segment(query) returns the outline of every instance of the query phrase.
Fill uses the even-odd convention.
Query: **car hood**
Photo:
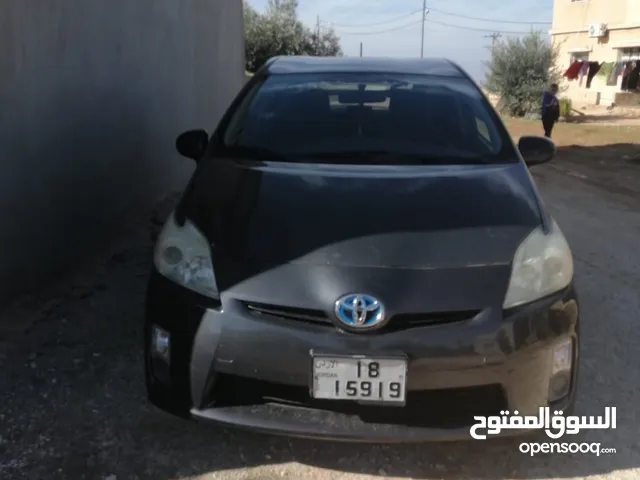
[[[382,294],[390,288],[413,292],[420,284],[432,292],[465,291],[470,308],[479,308],[479,303],[502,298],[508,282],[511,261],[519,243],[541,222],[539,202],[527,168],[522,164],[451,166],[355,166],[219,160],[211,160],[199,166],[183,200],[184,211],[211,241],[217,282],[221,291],[259,301],[310,305],[354,291]],[[441,299],[430,303],[446,307]],[[314,290],[327,299],[314,298]]]

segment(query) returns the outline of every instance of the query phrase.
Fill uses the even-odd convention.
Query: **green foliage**
[[[246,71],[255,72],[271,57],[284,55],[339,56],[343,54],[340,48],[339,39],[332,29],[326,29],[319,34],[304,26],[297,16],[298,0],[270,0],[264,13],[259,13],[244,0],[244,7]]]
[[[520,38],[509,38],[503,41],[496,42],[492,49],[491,59],[487,64],[486,88],[491,93],[499,96],[504,113],[514,116],[523,116],[528,113],[539,112],[541,97],[551,83],[559,83],[561,76],[556,64],[558,56],[558,49],[556,45],[551,44],[542,36],[541,32],[532,32]]]
[[[569,118],[572,114],[572,102],[570,98],[569,98],[564,97],[559,99],[559,100],[560,117]]]

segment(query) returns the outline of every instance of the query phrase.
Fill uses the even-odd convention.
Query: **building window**
[[[635,47],[637,48],[628,48],[620,49],[620,61],[624,61],[623,62],[627,61],[640,60],[640,47]]]
[[[582,62],[589,61],[589,52],[575,52],[577,53],[572,53],[571,56],[570,63],[577,62],[575,61]]]

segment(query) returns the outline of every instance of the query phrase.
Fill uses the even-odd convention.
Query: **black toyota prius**
[[[294,436],[365,441],[435,440],[469,438],[474,417],[517,411],[521,415],[536,415],[541,406],[568,412],[575,401],[579,346],[579,310],[575,291],[572,252],[561,230],[545,208],[527,168],[553,159],[555,144],[543,137],[525,136],[515,146],[501,120],[476,84],[459,66],[445,59],[393,59],[278,57],[269,61],[241,90],[213,132],[193,130],[181,134],[175,143],[180,154],[197,162],[196,171],[158,237],[148,289],[145,323],[145,364],[149,400],[161,409],[188,418]]]

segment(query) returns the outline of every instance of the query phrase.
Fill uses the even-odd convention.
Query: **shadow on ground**
[[[23,318],[24,334],[13,337],[0,351],[0,479],[36,479],[129,478],[166,480],[206,474],[230,475],[229,470],[266,467],[257,474],[248,471],[244,479],[305,478],[305,473],[288,474],[281,465],[289,462],[338,471],[409,478],[484,479],[511,478],[526,479],[583,477],[640,467],[640,446],[632,434],[640,429],[640,419],[635,414],[637,398],[616,396],[616,387],[627,381],[619,372],[609,371],[605,351],[600,351],[582,370],[577,414],[600,415],[613,400],[618,408],[618,430],[582,432],[571,440],[578,442],[596,442],[619,449],[616,455],[544,455],[529,457],[518,452],[519,440],[507,440],[395,446],[362,445],[294,440],[221,429],[169,417],[149,405],[145,399],[141,350],[141,333],[144,295],[154,236],[167,212],[166,205],[148,221],[144,222],[108,256],[72,279],[5,311],[0,317],[0,325],[13,318]],[[592,388],[594,378],[607,374],[616,382],[610,390]],[[559,156],[581,155],[570,147],[560,152]],[[600,320],[595,314],[585,313],[586,322]],[[545,436],[537,436],[527,441],[547,441]]]
[[[606,145],[592,146],[570,145],[559,147],[556,157],[549,166],[557,168],[580,178],[587,183],[603,188],[609,192],[627,194],[633,196],[640,196],[640,144],[624,143],[615,143]]]
[[[575,110],[573,110],[574,115],[563,120],[565,123],[572,124],[595,123],[614,123],[618,121],[634,121],[638,119],[627,115],[615,114],[608,115],[588,114]]]
[[[640,144],[626,143],[616,143],[596,146],[569,145],[558,147],[558,158],[565,161],[584,162],[594,161],[598,162],[598,166],[603,165],[620,168],[638,168],[640,165]]]

